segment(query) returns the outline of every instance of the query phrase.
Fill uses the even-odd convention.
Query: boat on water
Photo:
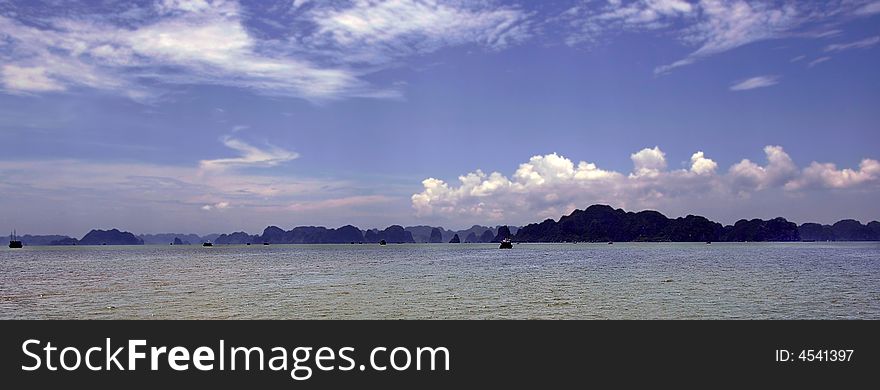
[[[379,241],[379,245],[382,245],[383,246],[387,244],[386,242],[387,241],[383,239]]]
[[[204,247],[211,247],[214,245],[210,242],[205,242],[201,245]]]
[[[14,229],[10,236],[9,247],[14,249],[23,247],[23,245],[22,241],[18,240],[17,235],[15,230]]]
[[[513,246],[511,240],[508,238],[506,238],[501,241],[499,249],[512,249]]]

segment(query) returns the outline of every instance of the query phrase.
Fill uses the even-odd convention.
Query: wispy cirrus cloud
[[[106,14],[90,14],[72,18],[55,17],[26,21],[0,15],[0,26],[8,39],[0,54],[8,64],[4,70],[2,84],[7,91],[28,92],[59,91],[80,87],[119,92],[138,99],[148,99],[161,93],[161,85],[215,84],[246,88],[260,93],[295,96],[310,99],[318,99],[375,93],[353,73],[344,69],[321,67],[303,59],[263,54],[264,45],[244,27],[240,8],[235,1],[201,1],[167,1],[159,3],[135,26],[114,24]]]
[[[240,170],[255,165],[222,164],[223,169],[207,169],[198,165],[172,165],[142,162],[107,161],[100,162],[76,159],[45,159],[41,160],[0,161],[0,208],[25,215],[20,228],[31,230],[45,229],[44,220],[54,219],[50,232],[80,235],[97,226],[126,228],[141,232],[181,229],[207,233],[247,228],[257,232],[268,224],[328,224],[365,223],[383,218],[390,219],[393,214],[383,209],[380,216],[370,210],[387,204],[393,199],[387,195],[363,195],[373,190],[358,183],[340,179],[312,177],[278,173],[279,166],[271,170],[254,169]],[[266,162],[260,162],[255,166],[265,166]],[[38,203],[27,200],[41,199]]]
[[[470,45],[487,50],[499,50],[536,38],[551,42],[559,38],[547,35],[550,30],[561,34],[561,39],[573,46],[610,39],[622,32],[650,32],[674,37],[694,50],[682,58],[655,68],[657,75],[751,43],[786,37],[818,38],[841,33],[834,27],[843,20],[875,14],[876,2],[857,0],[822,2],[769,2],[745,0],[651,0],[577,1],[560,15],[550,15],[539,9],[491,0],[468,2],[456,0],[380,0],[259,2],[242,4],[234,0],[157,0],[151,3],[112,3],[73,7],[69,10],[19,2],[6,3],[0,10],[0,28],[4,38],[0,50],[0,86],[9,93],[54,93],[75,91],[84,88],[118,93],[140,101],[154,101],[176,87],[192,85],[218,85],[246,89],[258,94],[297,97],[317,102],[350,97],[401,98],[401,87],[393,83],[378,84],[368,76],[381,70],[398,66],[409,57],[430,53],[446,47]],[[873,37],[857,42],[828,45],[828,52],[873,46],[880,38]],[[272,26],[271,34],[256,26]]]
[[[4,61],[0,82],[6,92],[23,93],[63,92],[78,88],[88,88],[116,92],[145,102],[157,98],[169,87],[199,84],[244,88],[260,94],[298,97],[315,101],[352,97],[397,98],[401,93],[393,86],[381,86],[365,81],[365,76],[395,58],[432,51],[447,46],[475,44],[494,49],[505,47],[529,36],[524,24],[527,15],[518,9],[485,3],[476,4],[428,0],[328,2],[287,2],[287,8],[302,11],[275,22],[284,29],[281,37],[266,37],[249,25],[251,15],[235,0],[161,0],[147,6],[131,5],[129,9],[80,7],[55,15],[45,15],[43,8],[31,9],[27,3],[12,3],[0,15],[0,29],[5,39],[0,48],[0,60]]]
[[[873,36],[856,41],[852,42],[846,43],[831,44],[825,47],[824,51],[828,52],[843,51],[855,49],[863,49],[872,47],[880,43],[880,36]]]
[[[639,1],[609,1],[604,4],[588,1],[581,1],[567,10],[561,15],[560,19],[570,24],[572,29],[567,35],[566,42],[570,45],[593,42],[602,39],[607,34],[619,31],[634,31],[657,30],[670,27],[671,23],[679,19],[692,16],[698,9],[695,5],[687,1],[681,0]]]
[[[493,6],[489,3],[475,3],[430,0],[355,0],[343,6],[337,6],[333,3],[315,4],[306,17],[318,27],[316,33],[309,38],[310,42],[343,49],[347,52],[363,53],[367,51],[378,57],[397,57],[403,55],[433,51],[441,47],[465,44],[475,44],[493,48],[503,48],[528,37],[530,33],[524,26],[527,14],[519,9],[506,6]]]
[[[763,75],[753,77],[739,81],[730,86],[730,91],[743,91],[772,86],[778,84],[780,77],[775,75]]]
[[[780,37],[804,23],[807,17],[806,12],[789,3],[777,6],[762,2],[732,1],[703,1],[699,3],[701,15],[694,24],[682,32],[683,42],[699,45],[697,49],[685,57],[670,64],[660,66],[655,69],[655,73],[662,74],[679,67],[691,64],[702,59],[740,47],[751,43]]]
[[[26,67],[8,64],[3,66],[0,75],[2,75],[2,79],[8,90],[15,92],[42,92],[61,91],[65,90],[65,86],[48,76],[45,68],[40,66]]]
[[[275,166],[281,163],[293,160],[299,157],[298,153],[290,151],[270,145],[263,148],[256,147],[241,140],[228,136],[221,137],[221,142],[229,148],[239,152],[239,157],[204,160],[200,161],[199,165],[202,169],[211,170],[219,170],[232,167],[270,167]]]
[[[300,212],[307,211],[323,211],[348,208],[359,206],[364,206],[390,202],[393,198],[383,195],[358,195],[346,197],[326,199],[302,202],[295,202],[286,207],[291,211],[296,211]]]
[[[814,2],[781,1],[775,2],[744,0],[706,0],[694,1],[672,0],[620,0],[597,2],[585,0],[570,8],[560,16],[560,20],[567,22],[572,28],[565,42],[575,45],[606,40],[622,31],[639,32],[655,32],[676,36],[683,44],[695,48],[689,54],[670,63],[657,66],[654,71],[659,75],[668,73],[676,69],[731,50],[757,42],[789,37],[822,38],[841,33],[834,26],[850,18],[877,14],[877,3],[869,0]]]
[[[828,56],[825,56],[814,59],[807,64],[807,67],[811,68],[816,66],[824,62],[831,60],[832,57]]]
[[[861,5],[856,11],[857,14],[864,15],[871,15],[875,14],[880,13],[880,1],[872,0],[874,1],[869,1],[865,4]]]

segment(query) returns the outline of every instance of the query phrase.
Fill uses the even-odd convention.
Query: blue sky
[[[600,202],[635,210],[653,208],[673,216],[697,213],[729,224],[740,218],[784,216],[797,222],[880,219],[880,147],[880,2],[864,0],[818,2],[721,0],[557,1],[258,1],[161,0],[136,2],[0,1],[0,130],[4,145],[0,159],[0,222],[25,232],[81,234],[93,227],[117,227],[138,232],[187,231],[201,233],[243,230],[259,232],[264,226],[430,224],[458,228],[475,224],[525,224]]]

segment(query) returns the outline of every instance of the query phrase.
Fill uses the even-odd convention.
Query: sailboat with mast
[[[14,229],[10,236],[9,247],[10,248],[21,248],[24,246],[23,245],[22,241],[18,240],[17,235],[15,230]]]

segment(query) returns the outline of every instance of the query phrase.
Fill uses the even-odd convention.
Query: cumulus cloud
[[[207,204],[202,206],[201,209],[207,211],[213,210],[216,209],[220,210],[228,208],[230,206],[229,202],[218,202],[214,204]]]
[[[207,170],[214,170],[223,169],[229,167],[243,167],[247,166],[256,167],[268,167],[275,166],[281,163],[293,160],[299,157],[297,153],[289,151],[270,145],[265,148],[258,148],[238,139],[229,136],[225,136],[220,139],[225,146],[239,152],[240,157],[205,160],[200,161],[200,167]]]
[[[631,155],[631,159],[634,165],[634,169],[632,176],[636,177],[641,176],[656,176],[662,171],[666,169],[667,164],[665,158],[665,153],[660,150],[658,145],[651,149],[647,148]]]
[[[510,218],[533,221],[542,218],[556,217],[593,203],[610,203],[633,208],[656,207],[672,202],[686,202],[706,196],[711,196],[717,199],[731,199],[773,189],[794,192],[814,188],[852,189],[880,183],[880,162],[865,159],[858,170],[847,169],[839,170],[832,164],[814,163],[800,170],[781,146],[768,146],[763,149],[767,160],[763,165],[744,159],[730,167],[726,173],[718,173],[718,164],[699,150],[691,156],[689,169],[667,170],[666,154],[658,147],[644,149],[631,155],[633,170],[628,174],[598,168],[595,164],[582,161],[578,163],[554,153],[530,158],[528,162],[521,164],[510,178],[496,171],[488,175],[479,170],[460,176],[457,187],[437,178],[424,179],[422,191],[412,195],[411,201],[416,214],[421,217],[463,218],[468,217],[481,218],[500,222]]]
[[[766,166],[761,166],[753,162],[748,159],[744,159],[730,168],[729,174],[735,189],[746,191],[755,190],[761,190],[770,187],[776,187],[784,184],[791,180],[796,176],[798,169],[790,157],[781,146],[765,146],[764,151],[768,162]]]
[[[691,166],[690,171],[696,174],[701,175],[706,175],[713,174],[717,168],[717,163],[711,159],[705,157],[704,153],[702,151],[698,151],[691,156]]]
[[[730,91],[742,91],[772,86],[778,84],[779,80],[779,76],[768,75],[763,76],[758,76],[739,81],[730,86]]]
[[[797,190],[808,188],[829,188],[836,189],[856,187],[868,183],[876,183],[880,178],[880,162],[872,159],[863,159],[860,164],[858,170],[848,169],[837,169],[836,165],[832,163],[822,163],[814,162],[804,169],[801,175],[795,180],[786,183],[786,189]]]

